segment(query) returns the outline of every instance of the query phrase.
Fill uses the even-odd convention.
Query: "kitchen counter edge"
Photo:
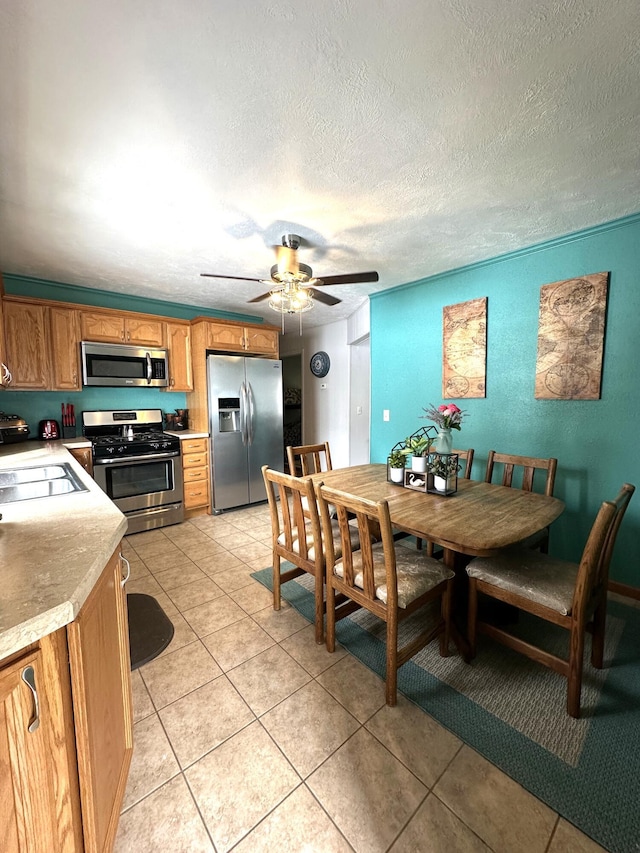
[[[0,446],[0,470],[65,462],[70,464],[86,491],[0,505],[0,560],[2,568],[2,593],[0,597],[0,661],[73,621],[95,585],[109,559],[127,531],[127,520],[65,447],[62,441],[31,442]]]

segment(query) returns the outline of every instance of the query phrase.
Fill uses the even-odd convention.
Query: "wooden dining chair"
[[[546,472],[543,493],[548,496],[553,496],[557,464],[557,458],[540,458],[501,453],[491,450],[488,455],[485,482],[489,483],[495,482],[494,478],[499,479],[502,486],[520,488],[524,491],[534,491],[534,479],[537,470]],[[529,537],[522,544],[527,547],[540,550],[544,553],[548,553],[549,538],[549,528],[547,527]],[[498,476],[501,467],[502,473],[501,480]]]
[[[314,618],[316,643],[322,643],[324,639],[324,589],[325,567],[321,528],[314,488],[310,477],[299,478],[270,469],[265,465],[262,469],[269,507],[272,531],[273,606],[276,611],[281,608],[281,588],[282,584],[307,572],[314,576],[315,613]],[[358,532],[352,529],[352,547],[358,548]],[[282,570],[282,560],[289,562],[294,567]]]
[[[458,455],[459,462],[461,465],[464,461],[464,468],[461,476],[465,479],[471,479],[471,474],[474,455],[474,448],[470,448],[466,450],[454,449],[451,452]],[[434,542],[427,541],[426,553],[430,557],[434,555]],[[422,547],[424,541],[420,538],[416,538],[416,545],[419,551]]]
[[[298,471],[304,476],[328,470],[332,470],[332,467],[329,443],[325,441],[321,443],[296,446],[287,446],[286,450],[289,469],[290,474],[297,475]]]
[[[479,557],[472,560],[466,568],[469,579],[468,636],[472,658],[476,654],[477,632],[482,633],[563,675],[568,680],[567,711],[570,716],[579,718],[585,632],[592,633],[591,664],[602,669],[605,636],[608,570],[619,527],[635,487],[625,483],[614,501],[603,503],[593,524],[579,564],[556,559],[544,553],[520,546],[505,550],[496,557]],[[566,660],[515,636],[504,629],[478,619],[478,593],[492,597],[569,630],[569,652]]]
[[[441,563],[421,553],[397,545],[394,541],[387,501],[372,502],[320,484],[316,488],[324,538],[326,566],[326,642],[329,653],[335,650],[335,621],[363,607],[386,623],[386,703],[392,707],[397,701],[397,670],[422,648],[434,639],[440,636],[440,655],[448,655],[452,588],[454,573]],[[440,614],[417,636],[412,637],[404,647],[398,649],[398,623],[424,605],[440,598]],[[352,544],[352,527],[355,519],[359,534],[360,550],[354,551]],[[380,529],[381,542],[373,542],[368,534],[372,526]],[[330,506],[335,507],[337,515],[335,523],[330,517]],[[337,611],[335,604],[339,601],[345,601]]]

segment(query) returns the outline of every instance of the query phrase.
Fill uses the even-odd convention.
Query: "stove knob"
[[[158,442],[153,442],[150,445],[153,449],[158,450],[160,446]]]
[[[106,449],[108,453],[113,454],[114,450],[114,447],[110,446],[109,445]]]
[[[121,454],[122,454],[125,452],[125,448],[124,446],[120,446],[117,448],[117,452]]]

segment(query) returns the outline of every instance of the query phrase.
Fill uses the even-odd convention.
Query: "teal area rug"
[[[574,720],[565,715],[566,680],[485,637],[479,637],[479,654],[471,666],[465,665],[456,653],[441,659],[435,642],[398,670],[399,690],[453,733],[612,853],[638,853],[640,849],[640,610],[615,602],[609,603],[605,668],[599,672],[586,663],[582,697],[583,719]],[[337,641],[384,679],[385,665],[384,625],[369,614],[357,613],[338,622],[336,628]],[[282,596],[312,623],[314,612],[312,577],[302,576],[283,585]],[[545,624],[545,646],[557,649],[566,643],[566,633]],[[522,618],[518,632],[540,640],[541,622]],[[401,625],[403,643],[424,616],[416,615]],[[272,570],[268,568],[251,575],[272,590]]]

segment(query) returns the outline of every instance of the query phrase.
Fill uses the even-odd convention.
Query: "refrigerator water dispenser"
[[[219,433],[240,432],[240,402],[239,398],[218,398],[219,426]]]

